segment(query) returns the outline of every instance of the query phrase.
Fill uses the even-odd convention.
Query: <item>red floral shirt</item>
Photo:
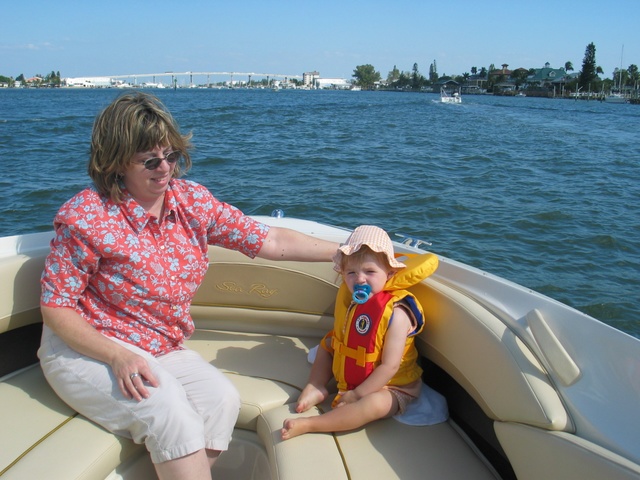
[[[41,303],[46,306],[73,308],[104,335],[116,337],[138,346],[155,355],[161,355],[182,348],[182,342],[194,332],[194,325],[190,315],[190,303],[208,268],[208,244],[216,245],[239,251],[253,258],[260,251],[269,227],[246,216],[234,207],[219,201],[204,187],[190,181],[173,179],[165,196],[164,216],[161,221],[147,213],[129,194],[120,205],[99,194],[91,187],[77,194],[62,206],[54,221],[55,233],[42,277]]]

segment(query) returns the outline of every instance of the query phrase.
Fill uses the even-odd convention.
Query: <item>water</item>
[[[441,105],[432,94],[370,92],[208,90],[155,90],[181,124],[183,131],[193,131],[195,148],[190,178],[209,187],[217,197],[253,214],[268,214],[275,208],[282,208],[286,214],[353,228],[366,222],[433,242],[431,250],[509,279],[557,299],[640,338],[640,148],[638,142],[640,111],[638,106],[546,99],[466,96],[462,105]],[[48,230],[59,205],[88,183],[86,165],[91,127],[96,114],[121,92],[111,90],[0,90],[0,157],[5,166],[0,185],[2,208],[0,236]]]

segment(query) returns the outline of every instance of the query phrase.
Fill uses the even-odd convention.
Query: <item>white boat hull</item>
[[[210,247],[211,269],[194,299],[192,313],[197,330],[187,344],[228,375],[240,392],[243,404],[231,449],[216,463],[215,478],[247,478],[253,480],[345,478],[475,478],[553,478],[591,480],[606,478],[640,479],[640,415],[640,341],[560,303],[514,283],[442,256],[436,273],[412,290],[425,307],[426,326],[416,342],[425,367],[425,380],[448,397],[452,420],[429,427],[407,427],[392,419],[376,422],[361,430],[334,435],[308,434],[283,443],[278,433],[309,373],[306,353],[332,325],[332,307],[338,279],[330,264],[250,260],[238,253]],[[49,388],[32,357],[29,364],[0,375],[0,421],[3,425],[0,471],[4,478],[60,478],[140,479],[153,478],[153,469],[143,448],[99,428],[65,406]],[[0,239],[0,274],[6,287],[0,290],[0,339],[26,328],[39,332],[39,277],[51,232]],[[310,221],[289,218],[256,217],[261,221],[343,243],[350,231]],[[422,253],[419,249],[397,243],[396,253]],[[492,466],[488,461],[491,451],[503,459]],[[481,435],[484,440],[470,447],[466,443]]]
[[[627,100],[623,95],[619,94],[611,94],[605,97],[605,102],[610,103],[627,103]]]
[[[462,103],[462,99],[460,94],[457,92],[450,94],[443,88],[441,90],[441,103],[454,104],[458,104]]]

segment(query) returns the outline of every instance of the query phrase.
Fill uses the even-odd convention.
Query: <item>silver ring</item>
[[[135,378],[139,376],[139,373],[135,372],[137,373],[134,373],[130,375],[130,378],[133,382],[134,378]]]

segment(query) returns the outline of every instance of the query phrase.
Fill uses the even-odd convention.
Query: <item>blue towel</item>
[[[393,418],[400,422],[408,425],[419,426],[433,425],[444,422],[448,419],[448,409],[445,397],[425,384],[423,382],[422,386],[420,396],[409,404],[403,414],[396,414]]]

